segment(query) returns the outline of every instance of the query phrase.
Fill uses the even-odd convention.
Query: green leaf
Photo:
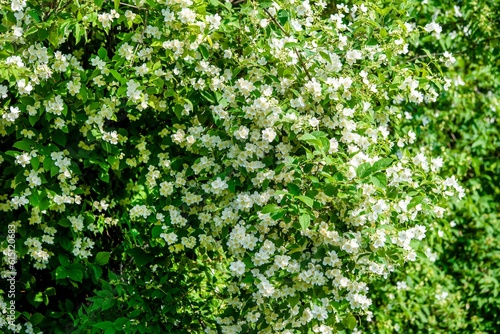
[[[50,176],[53,177],[58,174],[60,170],[59,167],[55,166],[52,166],[50,170]]]
[[[107,183],[109,183],[110,179],[108,171],[101,171],[99,174],[99,179]]]
[[[107,328],[104,333],[105,334],[112,334],[116,333],[116,329],[113,327],[109,327],[111,328]]]
[[[395,159],[387,158],[383,158],[374,163],[372,168],[374,172],[380,170],[381,170],[389,166],[394,160]]]
[[[82,271],[78,269],[68,269],[67,274],[68,272],[68,277],[73,280],[81,283],[84,275]]]
[[[29,118],[28,119],[31,126],[34,126],[39,119],[39,116],[29,116]]]
[[[287,42],[289,43],[285,43],[284,46],[286,48],[295,48],[302,49],[302,45],[298,43],[292,42]]]
[[[300,300],[300,296],[297,291],[294,296],[292,296],[288,297],[288,301],[290,305],[291,308],[295,307],[298,303]]]
[[[209,58],[209,54],[208,50],[204,45],[200,44],[199,46],[199,50],[202,55],[204,59],[208,59]]]
[[[356,168],[356,173],[358,177],[363,178],[367,176],[372,172],[372,168],[370,163],[366,162],[358,166],[357,170]]]
[[[44,318],[44,316],[40,313],[34,313],[30,318],[29,320],[32,325],[35,326],[42,322]]]
[[[333,196],[337,194],[338,192],[338,188],[330,184],[328,184],[324,186],[323,191],[327,196]]]
[[[380,173],[380,172],[370,176],[370,178],[373,184],[378,187],[382,188],[386,188],[387,186],[387,178],[385,174],[386,173]]]
[[[296,198],[303,202],[304,203],[311,208],[313,208],[313,206],[314,202],[312,198],[305,196],[297,196]]]
[[[58,222],[59,225],[65,227],[71,227],[71,224],[69,220],[65,218],[61,219]]]
[[[101,307],[102,311],[104,311],[111,308],[112,307],[116,304],[116,300],[114,299],[108,299],[103,302]]]
[[[63,266],[65,267],[70,265],[70,261],[69,261],[68,257],[62,254],[59,254],[58,257],[59,263]]]
[[[310,225],[311,218],[310,218],[309,214],[303,214],[299,216],[299,222],[302,230],[307,230],[307,229]]]
[[[110,256],[110,252],[98,252],[95,259],[95,263],[99,265],[106,265],[109,261]]]
[[[265,206],[264,206],[261,211],[263,213],[270,213],[275,212],[275,211],[280,209],[280,207],[278,205],[274,204],[269,204]]]
[[[105,48],[101,47],[100,47],[98,51],[98,54],[101,59],[106,60],[107,56],[107,50]],[[114,70],[110,70],[110,72],[112,71],[116,71]]]
[[[160,234],[164,232],[164,230],[162,226],[160,225],[155,225],[152,230],[152,237],[155,238],[159,236]]]
[[[31,165],[36,172],[39,169],[40,165],[40,163],[38,157],[33,157],[30,161]]]
[[[285,25],[288,20],[290,15],[289,14],[286,10],[282,10],[282,9],[278,11],[278,19],[280,23],[282,26]]]
[[[145,252],[142,248],[137,247],[126,251],[127,254],[131,255],[138,266],[143,266],[148,263],[154,260],[154,256]]]
[[[349,317],[344,318],[343,323],[348,329],[352,330],[356,327],[357,323],[357,322],[356,318],[352,315],[347,316]]]
[[[305,134],[297,138],[300,140],[303,141],[317,141],[317,138],[311,134]]]
[[[85,102],[88,100],[88,92],[86,88],[82,85],[80,89],[79,94],[81,98],[82,102],[86,103]]]
[[[408,210],[413,208],[422,202],[424,198],[424,196],[415,196],[410,202],[407,207],[408,209]]]
[[[205,99],[211,103],[216,103],[217,101],[215,97],[210,92],[206,91],[200,91],[200,93]]]
[[[295,195],[299,195],[301,193],[300,188],[296,185],[292,183],[289,183],[287,186],[288,189],[290,194]]]
[[[61,266],[59,266],[58,268],[57,266],[55,273],[56,279],[64,279],[68,277],[68,272],[66,268]]]
[[[100,278],[101,277],[103,272],[102,271],[101,267],[97,265],[90,264],[90,266],[94,274],[94,277],[96,280]]]
[[[103,329],[114,328],[114,324],[110,321],[105,321],[93,325],[93,327],[100,328],[98,329]]]
[[[29,12],[28,10],[28,14],[37,22],[40,22],[41,21],[39,16],[37,12],[34,10],[30,10]]]
[[[117,70],[111,69],[109,71],[115,79],[119,81],[120,82],[121,82],[123,78],[122,77],[120,73]]]
[[[82,36],[83,36],[84,32],[82,29],[81,25],[78,23],[75,24],[74,32],[75,40],[75,41],[77,45],[80,41]]]
[[[31,145],[32,145],[35,143],[31,140],[24,139],[15,143],[14,143],[13,147],[23,151],[31,152]]]
[[[66,143],[66,137],[62,131],[58,130],[57,130],[52,133],[52,137],[55,143],[59,144],[61,147],[65,147]]]

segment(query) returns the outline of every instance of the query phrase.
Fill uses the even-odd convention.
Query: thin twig
[[[137,6],[121,2],[120,1],[120,5],[127,6],[140,10],[145,10],[145,8],[141,8]]]
[[[410,62],[419,59],[425,58],[429,58],[429,55],[426,54],[424,55],[419,55],[412,58],[406,61]],[[434,56],[433,57],[437,56],[441,56],[445,54],[444,52],[440,53],[436,53],[430,54],[430,56]],[[462,53],[457,53],[455,54],[452,55],[462,56],[464,54]]]
[[[412,58],[406,61],[410,62],[418,59],[426,58],[429,58],[429,55],[426,54],[422,55],[419,55]],[[431,54],[430,56],[437,56],[444,55],[444,53],[433,53],[435,54]]]
[[[312,78],[309,72],[304,63],[303,58],[296,48],[294,47],[292,47],[296,54],[298,58],[299,62],[301,66],[305,72],[309,80],[312,80]],[[267,10],[268,9],[263,8],[264,11],[268,16],[278,27],[287,37],[291,37],[290,36],[281,25]]]
[[[232,3],[231,4],[234,6],[244,2],[246,2],[246,0],[234,0],[230,2]]]

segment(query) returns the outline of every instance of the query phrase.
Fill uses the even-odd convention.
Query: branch
[[[429,55],[425,54],[423,55],[419,55],[407,60],[409,62],[411,62],[415,60],[425,58],[429,58]],[[435,54],[431,54],[431,56],[437,56],[444,55],[444,53],[433,53]]]
[[[304,63],[303,58],[296,48],[294,46],[293,49],[297,56],[300,64],[309,80],[312,80],[312,78]],[[290,34],[285,31],[285,30],[277,20],[264,8],[262,8],[263,10],[267,15],[278,27],[287,37],[290,37]]]
[[[419,59],[425,58],[429,58],[429,55],[425,54],[426,55],[419,55],[414,57],[407,60],[409,62]],[[430,55],[434,57],[436,56],[440,56],[444,55],[444,52],[440,53],[434,53]],[[452,55],[462,56],[464,54],[460,53],[457,53],[455,54]]]
[[[131,4],[123,3],[125,2],[121,2],[118,4],[125,6],[131,7],[136,9],[139,10],[146,10],[145,8],[141,8],[137,6]]]

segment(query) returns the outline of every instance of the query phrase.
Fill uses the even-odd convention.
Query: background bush
[[[428,108],[414,108],[412,122],[419,125],[419,141],[437,152],[443,152],[447,173],[456,175],[467,190],[467,196],[461,201],[451,201],[446,219],[437,222],[425,242],[433,254],[431,260],[425,259],[402,270],[391,278],[393,283],[400,282],[398,288],[393,285],[377,284],[372,287],[380,295],[376,300],[376,321],[370,327],[371,331],[392,333],[396,330],[407,333],[424,333],[430,331],[442,333],[458,332],[469,333],[495,333],[500,325],[498,318],[499,270],[499,180],[499,88],[500,42],[498,13],[500,4],[496,1],[472,1],[460,2],[430,1],[425,5],[415,6],[413,16],[418,24],[435,21],[443,27],[442,38],[419,39],[419,43],[432,54],[441,54],[446,51],[452,52],[458,61],[447,73],[451,86],[447,92],[442,94],[437,102]]]
[[[247,1],[236,6],[216,1],[15,1],[2,2],[0,69],[1,121],[1,186],[2,234],[15,224],[17,256],[16,326],[1,317],[0,326],[14,332],[96,333],[217,332],[322,333],[372,331],[493,331],[496,322],[497,266],[498,189],[494,186],[498,171],[498,95],[495,2],[472,2],[458,8],[446,3],[418,4],[412,1],[335,4],[288,1]],[[3,277],[8,278],[7,241],[1,243],[5,256]],[[4,292],[2,307],[5,316],[8,301]]]

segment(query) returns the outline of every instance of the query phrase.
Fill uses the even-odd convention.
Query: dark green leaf
[[[101,59],[106,60],[107,58],[107,50],[105,48],[101,47],[100,47],[98,51],[98,54]],[[116,71],[114,70],[110,70],[110,72],[112,71]]]
[[[35,144],[34,143],[32,140],[25,139],[14,143],[13,147],[23,151],[31,152],[31,145]]]
[[[290,183],[287,185],[288,191],[289,189],[290,194],[295,195],[299,195],[301,193],[300,188],[296,185],[292,183]]]
[[[98,252],[96,256],[95,263],[99,265],[106,265],[109,261],[110,256],[110,252]]]
[[[82,271],[77,269],[68,269],[67,274],[68,272],[68,277],[73,280],[78,282],[82,282],[83,277],[84,275]]]
[[[154,256],[150,254],[148,254],[142,249],[140,248],[134,248],[127,251],[125,252],[130,255],[131,255],[138,266],[143,266],[148,263],[154,260]]]
[[[53,139],[55,143],[59,144],[61,147],[65,147],[66,143],[66,138],[65,134],[61,131],[59,130],[55,130],[52,134],[52,139]]]

